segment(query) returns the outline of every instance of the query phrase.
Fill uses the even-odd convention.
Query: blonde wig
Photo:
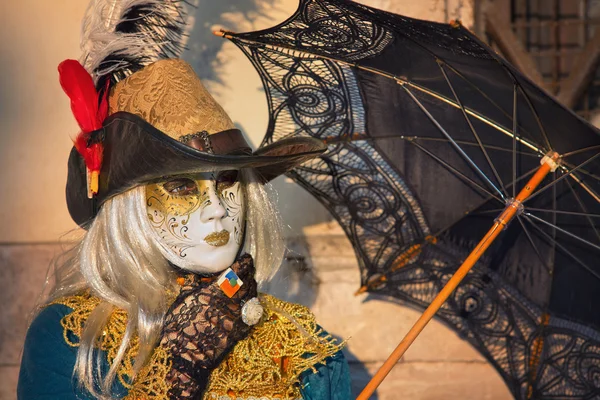
[[[175,272],[164,256],[164,249],[157,236],[153,235],[147,215],[145,190],[144,186],[139,186],[106,201],[81,241],[71,250],[64,254],[63,261],[54,271],[54,287],[50,290],[47,302],[88,289],[101,300],[86,322],[79,344],[74,372],[77,382],[97,398],[109,399],[118,368],[133,337],[139,337],[140,346],[135,365],[136,373],[149,358],[160,336],[164,317],[169,307],[167,292],[176,288]],[[270,279],[280,266],[284,253],[281,219],[269,196],[265,187],[258,179],[254,171],[247,169],[241,171],[241,180],[246,196],[246,233],[242,251],[252,255],[257,269],[256,276],[259,285]],[[116,357],[105,376],[99,375],[102,353],[93,347],[115,307],[125,310],[128,314],[126,331]]]

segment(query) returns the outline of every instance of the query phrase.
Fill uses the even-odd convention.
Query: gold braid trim
[[[337,344],[335,339],[319,328],[312,313],[304,306],[285,302],[269,295],[261,294],[260,301],[264,308],[263,320],[254,327],[250,336],[239,342],[211,376],[209,385],[204,396],[204,400],[243,399],[271,400],[300,399],[299,378],[301,373],[311,369],[316,373],[316,364],[322,363],[341,349],[345,343]],[[172,365],[167,351],[160,346],[156,347],[150,359],[135,377],[133,363],[139,348],[139,338],[134,336],[118,369],[117,376],[120,382],[129,392],[125,400],[155,399],[166,400],[169,386],[165,378]],[[87,292],[82,294],[61,299],[51,303],[64,305],[74,310],[61,320],[64,339],[70,346],[78,347],[80,343],[69,340],[70,334],[80,338],[85,323],[94,309],[100,304],[100,300]],[[110,317],[96,346],[107,353],[108,364],[112,365],[124,336],[127,323],[127,312],[115,308]]]
[[[316,372],[316,364],[325,362],[326,358],[332,356],[342,348],[344,344],[337,344],[335,339],[318,327],[314,316],[309,309],[303,306],[286,302],[269,295],[261,294],[260,299],[264,312],[262,321],[254,327],[250,336],[239,342],[211,376],[209,385],[204,396],[204,400],[245,399],[301,399],[299,387],[299,378],[301,373],[310,369]]]
[[[129,400],[148,399],[168,399],[167,394],[169,386],[166,380],[166,376],[172,365],[166,350],[160,347],[155,348],[149,361],[135,376],[133,364],[139,349],[139,338],[134,335],[117,371],[117,377],[120,383],[129,391],[125,399]],[[94,309],[100,304],[100,300],[87,292],[82,294],[60,299],[52,303],[65,305],[73,310],[61,320],[64,340],[71,346],[79,347],[79,340],[74,342],[69,339],[69,333],[80,339],[82,334],[85,323]],[[124,336],[127,324],[127,313],[123,310],[115,308],[110,317],[101,335],[96,344],[97,348],[106,352],[108,364],[112,365]]]

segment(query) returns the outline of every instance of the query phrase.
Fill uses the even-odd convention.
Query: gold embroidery
[[[166,350],[158,345],[154,350],[149,362],[142,368],[135,380],[133,387],[131,387],[128,394],[123,400],[142,400],[155,399],[157,400],[168,399],[167,393],[170,387],[166,379],[166,377],[171,368],[172,364]]]
[[[315,364],[322,363],[341,349],[344,344],[337,344],[334,338],[324,333],[317,325],[313,314],[304,306],[285,302],[269,295],[261,294],[260,299],[265,311],[262,321],[254,327],[250,336],[239,342],[211,376],[208,388],[204,396],[204,400],[241,399],[257,399],[266,400],[301,399],[299,388],[299,374],[311,369],[316,372]],[[168,387],[166,376],[171,367],[169,356],[163,347],[156,347],[150,360],[137,375],[133,384],[133,363],[139,347],[138,337],[134,337],[116,374],[122,385],[129,390],[126,400],[167,399]],[[74,310],[61,320],[65,341],[74,348],[80,344],[69,340],[70,333],[80,339],[85,321],[100,302],[98,298],[86,293],[58,300],[54,304],[62,304]],[[128,317],[124,310],[115,309],[112,314],[97,345],[99,349],[106,351],[109,364],[113,362],[125,332]]]
[[[125,111],[139,116],[163,132],[177,140],[182,136],[203,131],[213,134],[222,131],[235,128],[234,124],[222,108],[204,87],[189,64],[180,59],[164,59],[149,65],[116,84],[109,98],[109,114],[119,111]]]
[[[133,363],[139,349],[139,337],[134,336],[118,369],[117,374],[118,380],[129,392],[125,399],[129,400],[148,399],[168,399],[167,394],[169,387],[165,377],[172,366],[166,350],[160,347],[155,348],[150,359],[137,375],[133,384],[134,374]],[[69,333],[80,339],[85,322],[100,302],[98,298],[86,293],[58,300],[53,303],[65,305],[73,310],[70,314],[66,315],[61,321],[64,339],[70,346],[78,347],[80,343],[69,340]],[[106,352],[108,364],[112,365],[124,335],[127,323],[127,312],[115,308],[109,319],[97,344],[98,348]]]
[[[269,399],[300,399],[299,378],[301,373],[310,369],[316,372],[315,364],[323,363],[326,358],[332,356],[342,348],[344,344],[337,344],[334,338],[325,334],[317,325],[313,314],[304,306],[285,302],[265,294],[261,294],[260,299],[265,311],[263,321],[254,327],[251,336],[239,342],[228,356],[212,374],[208,388],[204,397],[205,400],[222,399],[248,399],[252,398]]]

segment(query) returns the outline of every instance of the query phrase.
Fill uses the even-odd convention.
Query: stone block
[[[315,314],[319,323],[333,335],[341,339],[348,339],[347,356],[352,360],[359,360],[363,362],[383,362],[394,349],[419,316],[420,312],[398,304],[392,299],[364,295],[354,296],[354,292],[360,287],[358,267],[340,267],[336,262],[334,257],[326,257],[331,261],[327,268],[313,269],[306,265],[288,261],[282,267],[271,283],[264,290],[285,300],[302,304],[309,307]],[[422,333],[405,356],[405,361],[476,361],[483,362],[483,358],[468,344],[442,323],[434,320]]]
[[[16,400],[16,393],[18,378],[19,370],[19,366],[0,366],[0,400]]]
[[[31,313],[41,294],[46,277],[47,270],[54,255],[60,252],[60,246],[56,245],[46,244],[42,245],[0,245],[0,302],[3,306],[0,316],[0,365],[17,365],[20,361],[21,350]]]
[[[449,363],[419,363],[401,363],[396,365],[371,399],[386,400],[408,399],[413,400],[462,400],[466,399],[489,400],[508,400],[513,398],[504,383],[491,365],[483,363],[465,363],[461,362]],[[379,368],[378,364],[369,363],[365,365],[351,363],[350,368],[353,381],[352,386],[354,396],[358,395]]]
[[[317,235],[313,236],[307,236],[306,240],[311,257],[324,256],[330,256],[335,255],[341,257],[355,257],[355,252],[348,238],[344,235]]]
[[[329,256],[312,256],[308,259],[311,265],[316,271],[339,270],[347,270],[349,274],[356,276],[357,290],[360,285],[360,276],[359,265],[356,256],[352,255],[352,257],[331,255]]]
[[[322,271],[318,275],[320,283],[316,300],[311,308],[322,325],[331,333],[342,338],[350,338],[348,344],[349,358],[363,362],[384,361],[397,345],[419,316],[419,312],[391,301],[364,295],[356,296],[352,295],[358,287],[358,277],[345,270]],[[482,357],[465,341],[461,339],[450,329],[434,319],[423,332],[408,351],[405,357],[406,361],[416,360],[423,361],[483,361]]]

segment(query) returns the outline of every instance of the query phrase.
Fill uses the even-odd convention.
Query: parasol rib
[[[593,269],[587,265],[577,257],[571,252],[559,243],[558,243],[549,235],[545,232],[538,226],[527,216],[524,215],[523,218],[528,222],[543,236],[548,240],[555,243],[555,245],[563,251],[579,264],[587,271],[591,274],[596,278],[600,280],[600,274]]]
[[[524,213],[533,219],[542,223],[556,230],[569,236],[598,250],[600,250],[600,246],[594,244],[574,234],[551,223],[528,212]]]
[[[502,203],[502,199],[495,195],[484,187],[479,184],[468,177],[457,169],[452,166],[413,140],[409,140],[409,142],[431,157],[436,161],[441,164],[446,168],[456,174],[461,178],[475,187],[486,194]]]
[[[399,83],[403,83],[435,98],[443,102],[456,108],[460,108],[460,106],[450,99],[440,94],[404,79],[396,78]],[[470,115],[492,127],[504,134],[512,138],[514,137],[511,131],[498,123],[484,116],[478,112],[469,108],[465,108],[466,112]],[[534,144],[522,138],[515,138],[518,142],[533,150],[542,156],[545,154],[544,150],[538,147]]]
[[[574,180],[600,204],[600,196],[587,185],[581,181],[581,180],[576,174],[571,174],[570,177]],[[600,177],[588,172],[588,171],[581,169],[580,171],[581,173],[590,177],[598,181]],[[574,166],[565,162],[562,163],[566,164],[563,166],[561,163],[561,170],[568,172],[570,167],[573,170]]]
[[[536,121],[541,133],[546,145],[548,149],[552,149],[553,147],[550,141],[542,122],[538,112],[537,111],[534,106],[529,95],[518,82],[516,78],[512,72],[503,64],[503,68],[508,71],[509,74],[513,79],[517,88],[522,94]]]
[[[375,143],[382,140],[391,139],[397,139],[411,141],[433,141],[449,143],[449,140],[443,138],[419,136],[388,135],[384,135],[375,137],[368,136],[364,134],[351,134],[353,135],[332,136],[326,137],[323,139],[326,144],[334,144],[344,142],[349,142],[366,141]],[[486,144],[483,146],[489,150],[508,152],[513,153],[512,149]],[[475,147],[479,147],[479,144],[475,142],[460,140],[455,140],[458,144]],[[516,151],[520,155],[531,157],[541,158],[541,156],[537,154],[520,151]],[[284,136],[287,137],[293,136],[292,134]]]
[[[508,112],[499,105],[484,92],[475,84],[465,76],[458,70],[453,67],[449,64],[445,63],[444,65],[454,73],[458,76],[474,90],[485,99],[498,110],[506,117],[511,120],[512,114]],[[530,103],[530,107],[536,119],[538,125],[543,134],[545,134],[544,130],[538,115],[536,111]],[[524,92],[520,86],[519,86],[524,94],[527,102],[529,103],[531,102],[529,96]],[[528,130],[521,126],[521,131],[527,134],[532,135]],[[512,74],[513,82],[515,80]],[[550,140],[546,140],[548,144]]]
[[[552,269],[548,264],[544,258],[542,256],[529,231],[529,230],[524,223],[520,215],[517,215],[517,219],[536,254],[538,258],[544,267],[548,272],[552,271]]]
[[[551,144],[546,131],[543,125],[539,114],[535,108],[528,93],[522,87],[514,73],[501,59],[498,55],[494,53],[490,53],[491,56],[495,58],[506,73],[510,76],[513,81],[519,88],[536,120],[538,126],[546,144],[548,151],[553,148],[552,144]],[[482,46],[486,45],[475,35],[470,31],[464,28],[463,33],[472,40]],[[543,88],[543,85],[537,85],[541,88]]]
[[[444,68],[444,64],[440,61],[437,62],[443,75],[455,98],[468,125],[480,148],[488,164],[492,170],[496,179],[506,195],[506,191],[504,187],[504,184],[500,176],[486,150],[470,119],[469,118],[464,106],[461,101]],[[504,199],[505,199],[505,196],[500,196]]]
[[[400,85],[408,94],[411,98],[417,105],[425,114],[428,118],[436,127],[448,140],[452,144],[456,150],[479,175],[489,185],[497,192],[502,199],[506,199],[504,195],[491,181],[485,174],[466,153],[447,132],[431,114],[426,108],[414,95],[405,85]]]
[[[527,210],[530,211],[542,212],[558,214],[567,215],[580,216],[585,217],[600,218],[600,214],[593,214],[577,212],[558,210],[554,210],[535,208],[527,207]],[[493,209],[491,210],[486,210],[473,213],[473,215],[487,214],[500,212],[504,209]]]
[[[534,194],[527,199],[527,201],[531,200],[548,189],[556,185],[557,183],[570,176],[574,176],[573,174],[584,166],[600,156],[600,153],[598,153],[593,156],[589,158],[585,161],[569,171],[557,179],[543,187]]]
[[[562,154],[562,158],[565,159],[563,158],[569,157],[573,155],[580,154],[580,153],[595,150],[600,150],[600,145],[595,145],[597,146],[591,146],[583,148],[573,151]]]
[[[580,207],[584,212],[587,218],[590,225],[594,231],[600,242],[600,232],[597,230],[595,225],[591,219],[591,217],[597,215],[589,214],[587,210],[587,209],[579,196],[575,191],[569,180],[566,180],[567,184],[571,192],[574,196],[578,203]],[[596,217],[600,217],[600,215],[599,215]]]

